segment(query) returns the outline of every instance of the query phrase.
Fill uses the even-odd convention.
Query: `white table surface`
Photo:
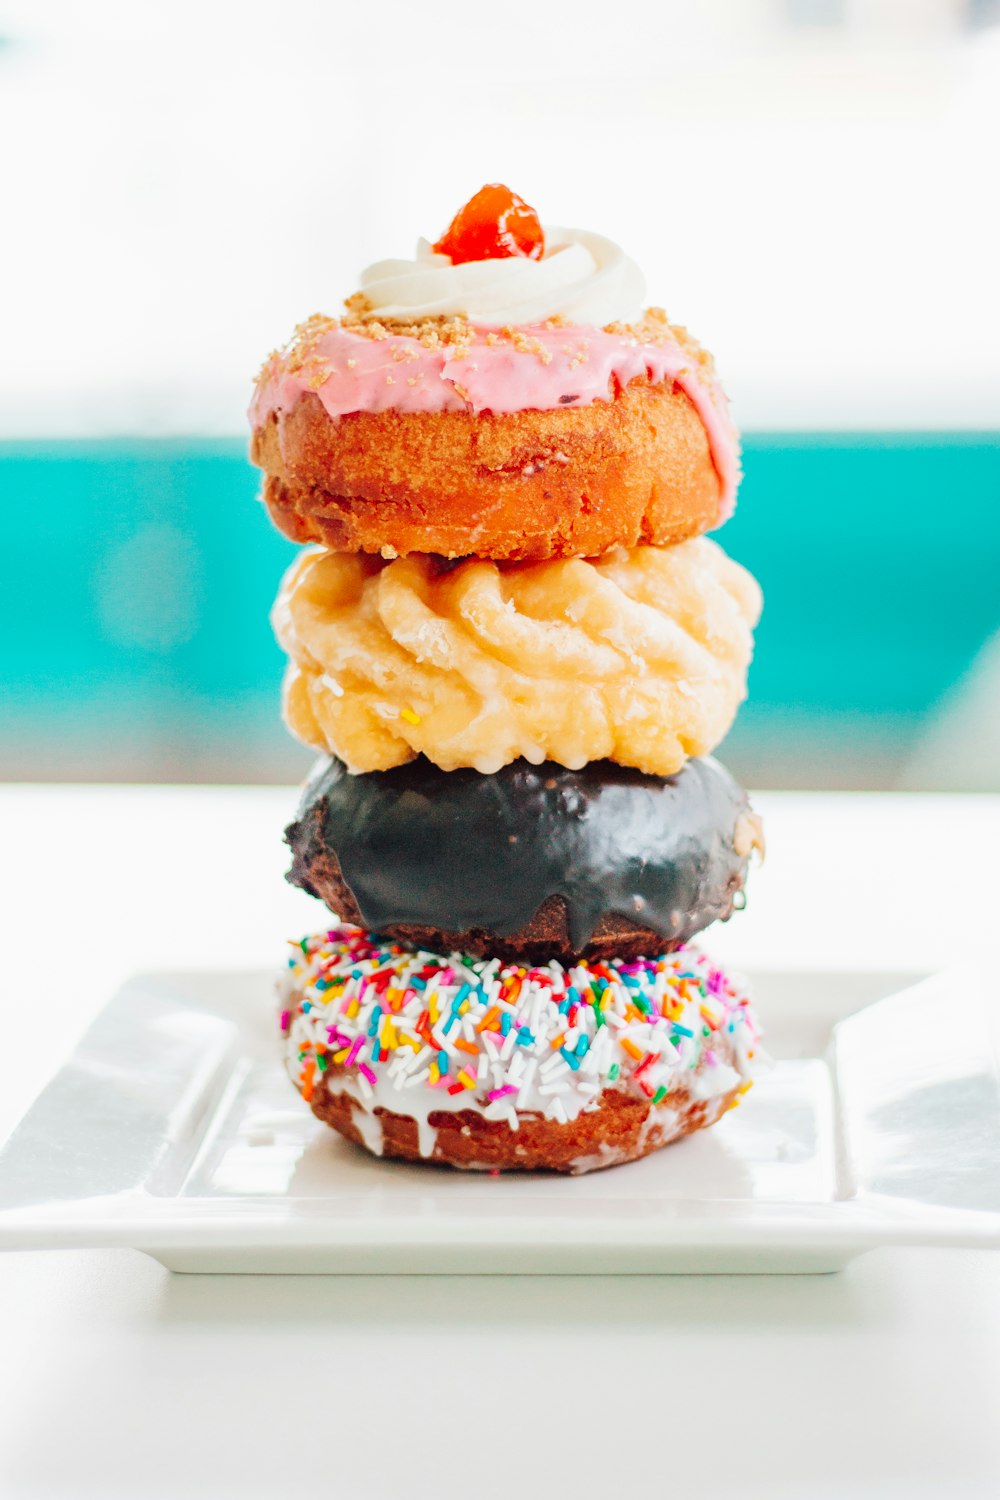
[[[995,1497],[1000,1491],[1000,1254],[904,1251],[870,1254],[840,1275],[820,1277],[540,1278],[358,1278],[175,1276],[133,1251],[0,1255],[0,1497],[4,1500],[262,1500],[314,1491],[342,1500],[466,1496],[605,1496],[654,1486],[687,1497]],[[266,966],[280,961],[283,938],[311,926],[322,908],[284,884],[281,833],[296,793],[276,788],[2,788],[1,957],[0,1139],[127,973],[144,968]],[[753,875],[748,910],[712,937],[713,952],[747,966],[894,970],[934,969],[994,933],[1000,888],[1000,798],[771,794],[755,799],[767,822],[769,862]]]

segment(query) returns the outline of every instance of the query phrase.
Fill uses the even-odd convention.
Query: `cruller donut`
[[[598,558],[512,564],[472,558],[453,565],[420,554],[392,561],[316,550],[302,554],[286,575],[273,614],[277,636],[291,657],[284,702],[286,722],[299,739],[346,762],[354,772],[389,769],[422,753],[446,771],[471,765],[486,775],[519,758],[580,768],[589,760],[609,759],[658,775],[672,775],[689,756],[708,754],[723,739],[743,698],[761,592],[753,577],[709,538],[696,538],[669,548],[617,549]]]

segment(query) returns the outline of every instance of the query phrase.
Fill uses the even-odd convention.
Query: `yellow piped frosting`
[[[669,548],[642,546],[610,552],[601,557],[506,565],[472,557],[453,566],[420,554],[388,562],[368,556],[309,551],[296,560],[283,582],[274,611],[275,632],[290,658],[283,706],[288,727],[305,743],[339,757],[355,773],[389,769],[422,754],[446,771],[469,766],[489,775],[520,756],[536,764],[548,758],[573,769],[603,758],[656,775],[672,775],[691,757],[709,754],[725,735],[743,698],[762,595],[753,577],[704,536]]]

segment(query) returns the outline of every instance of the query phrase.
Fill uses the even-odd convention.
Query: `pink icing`
[[[317,339],[305,368],[291,371],[281,355],[271,360],[263,371],[248,414],[253,427],[259,427],[275,412],[288,412],[306,391],[314,391],[331,417],[393,409],[408,413],[458,411],[505,413],[611,400],[617,388],[640,376],[656,384],[670,380],[688,395],[706,430],[713,462],[721,482],[721,520],[732,514],[740,472],[738,438],[720,382],[679,341],[658,334],[655,341],[589,327],[528,325],[518,329],[520,348],[487,328],[475,328],[473,342],[462,351],[452,347],[428,348],[412,337],[396,334],[377,340],[334,324]],[[529,338],[534,348],[522,347]]]

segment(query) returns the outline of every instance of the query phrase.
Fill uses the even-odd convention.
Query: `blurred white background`
[[[109,0],[4,0],[0,5],[0,138],[4,143],[3,276],[0,280],[0,434],[238,433],[260,356],[310,310],[336,311],[367,260],[410,252],[418,234],[437,235],[466,196],[486,179],[504,179],[551,221],[590,226],[617,237],[646,270],[651,296],[715,351],[741,423],[754,428],[993,427],[1000,418],[997,148],[1000,141],[1000,32],[994,0],[511,0],[496,8],[437,0],[381,0],[381,4]]]
[[[998,786],[1000,766],[1000,0],[507,0],[501,8],[455,0],[88,0],[0,0],[0,490],[4,495],[0,565],[0,775],[159,779],[295,779],[306,763],[277,721],[280,658],[265,616],[290,548],[251,507],[257,478],[244,459],[251,381],[264,355],[312,311],[336,313],[368,261],[411,253],[419,235],[435,237],[484,180],[505,180],[549,220],[613,235],[646,271],[650,296],[713,351],[748,441],[741,504],[722,541],[761,578],[767,600],[747,704],[724,750],[738,774],[761,785]],[[44,552],[47,589],[35,579]]]

